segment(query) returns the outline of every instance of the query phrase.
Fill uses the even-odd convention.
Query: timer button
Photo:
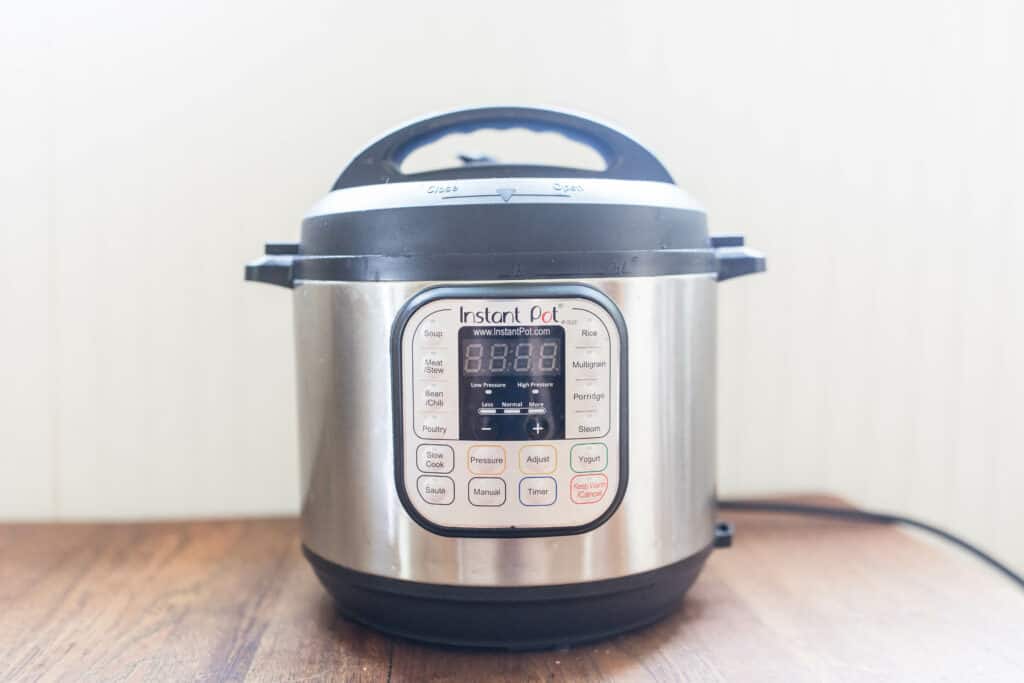
[[[416,452],[417,458],[417,467],[421,472],[432,473],[440,473],[444,474],[453,472],[454,466],[454,452],[452,446],[432,444],[423,444],[418,447]]]
[[[557,496],[557,483],[554,477],[527,477],[520,480],[519,493],[520,503],[525,506],[549,506],[555,503]]]
[[[422,499],[427,503],[433,505],[450,505],[454,500],[454,482],[451,477],[435,476],[428,476],[424,475],[417,478],[417,489]]]

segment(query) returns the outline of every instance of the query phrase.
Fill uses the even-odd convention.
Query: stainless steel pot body
[[[390,341],[395,316],[410,298],[435,282],[296,282],[294,291],[302,495],[303,542],[314,554],[346,568],[383,577],[432,584],[505,587],[569,584],[622,577],[663,567],[694,555],[712,544],[715,507],[715,398],[716,276],[712,274],[578,280],[602,291],[620,308],[628,332],[629,478],[622,504],[602,526],[578,535],[516,538],[464,538],[440,536],[424,529],[404,510],[395,486]],[[532,283],[565,284],[566,280],[536,280]]]

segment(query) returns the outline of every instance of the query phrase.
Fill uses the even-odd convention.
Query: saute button
[[[422,499],[426,502],[433,505],[450,505],[454,500],[454,482],[450,477],[434,476],[428,476],[424,475],[417,478],[417,488]]]
[[[587,474],[574,476],[570,482],[570,497],[573,503],[580,504],[589,504],[599,502],[604,496],[608,487],[608,478],[603,474]]]
[[[476,477],[471,479],[468,484],[468,494],[469,502],[475,506],[500,506],[504,504],[506,499],[506,485],[504,479],[489,477]]]
[[[432,444],[423,444],[417,447],[417,466],[420,471],[431,473],[449,473],[453,471],[454,467],[454,454],[452,446]]]
[[[500,446],[489,446],[474,446],[470,447],[467,458],[467,463],[469,471],[475,474],[502,474],[506,467],[506,457],[504,448]]]
[[[520,480],[519,489],[519,496],[521,504],[525,506],[548,506],[554,504],[557,498],[557,481],[552,477],[527,477]]]
[[[533,445],[522,447],[519,452],[519,467],[521,472],[528,474],[543,474],[555,472],[557,461],[556,450],[554,446],[548,445]]]
[[[598,472],[603,470],[607,467],[608,461],[608,455],[607,446],[602,443],[588,443],[586,444],[579,444],[572,446],[570,453],[570,467],[575,472]]]

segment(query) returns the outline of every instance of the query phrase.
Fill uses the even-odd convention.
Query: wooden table
[[[738,527],[734,548],[716,551],[679,613],[652,627],[615,639],[566,650],[529,653],[483,652],[436,648],[388,638],[339,618],[300,553],[296,521],[289,519],[181,523],[0,525],[0,680],[420,680],[719,680],[764,681],[879,680],[1024,681],[1024,594],[969,556],[894,528],[764,514],[728,514]]]

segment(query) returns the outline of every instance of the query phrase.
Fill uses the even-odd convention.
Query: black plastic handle
[[[334,185],[333,190],[365,185],[438,179],[455,179],[489,177],[534,177],[548,175],[563,177],[605,178],[654,181],[672,183],[672,178],[655,156],[636,141],[615,129],[583,117],[548,109],[520,107],[489,107],[459,110],[419,120],[390,133],[374,142],[355,157],[341,174]],[[400,170],[401,162],[415,149],[452,133],[466,133],[484,129],[506,129],[521,128],[539,132],[556,132],[590,147],[601,155],[607,165],[604,171],[536,165],[481,164],[403,175]]]

